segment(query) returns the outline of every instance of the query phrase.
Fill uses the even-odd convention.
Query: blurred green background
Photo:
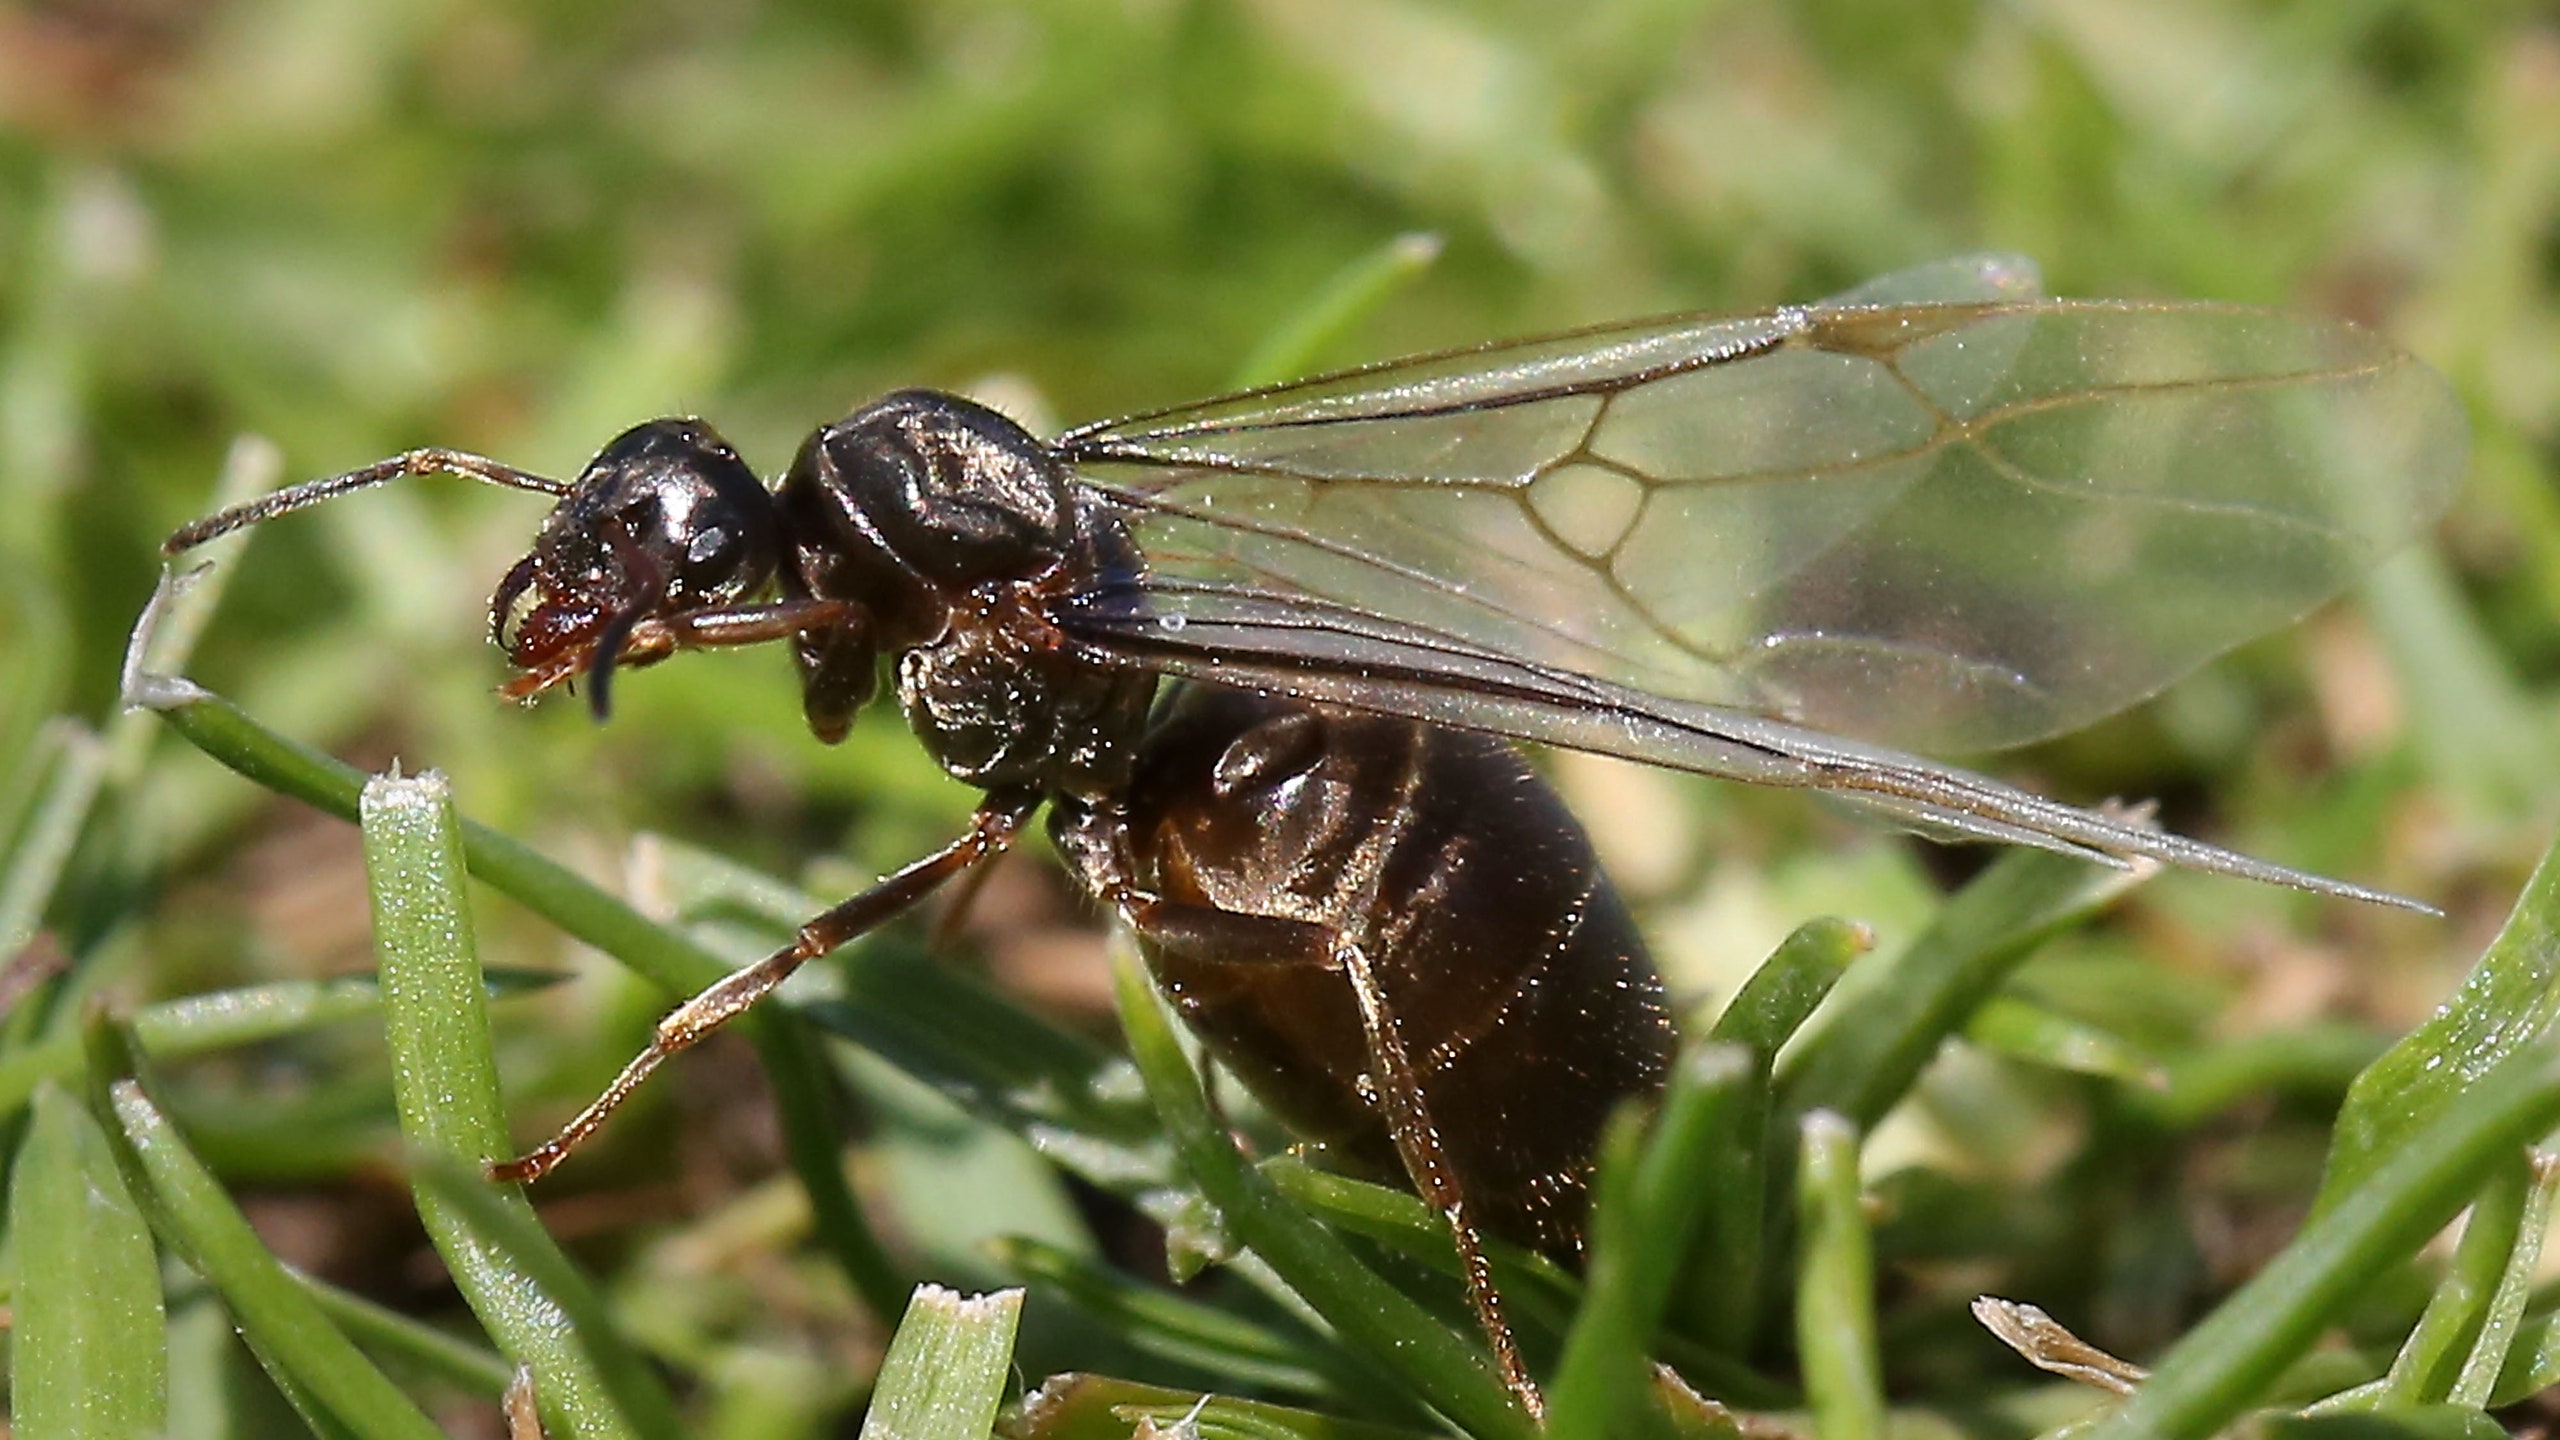
[[[1648,312],[1806,300],[1898,266],[1984,248],[2035,256],[2057,292],[2295,305],[2380,326],[2454,379],[2476,424],[2471,482],[2437,549],[2293,634],[2254,645],[2137,713],[2019,758],[2013,774],[2070,799],[2155,794],[2177,827],[2446,905],[2439,925],[2193,878],[2170,879],[2039,964],[2045,993],[2159,1047],[2316,1023],[2381,1037],[2421,1016],[2502,914],[2560,799],[2560,17],[2525,0],[1864,0],[1454,4],[1407,0],[1037,0],[857,5],[104,0],[0,8],[0,763],[20,817],[56,716],[110,723],[124,636],[157,575],[156,540],[207,507],[235,436],[266,436],[298,479],[432,442],[566,474],[623,425],[664,412],[704,414],[770,473],[810,428],[895,385],[963,387],[1048,427],[1212,393],[1401,235],[1437,236],[1437,259],[1311,357],[1325,365]],[[360,762],[447,769],[469,812],[647,896],[629,842],[657,831],[837,893],[948,835],[972,797],[931,770],[885,713],[834,752],[807,739],[780,655],[707,655],[630,679],[608,729],[567,703],[523,711],[495,702],[484,598],[540,516],[540,501],[437,480],[329,506],[260,533],[191,672],[277,728]],[[128,1000],[366,964],[366,913],[353,831],[269,797],[141,726],[46,920],[80,987]],[[1838,822],[1798,801],[1570,760],[1559,771],[1647,916],[1683,992],[1710,1000],[1790,926],[1820,912],[1874,921],[1890,945],[1969,862]],[[351,1037],[203,1076],[205,1145],[322,1270],[433,1308],[401,1194],[355,1172],[386,1119]],[[715,1049],[559,1182],[555,1229],[724,1243],[784,1261],[739,1210],[770,1168],[743,1063]],[[2221,1251],[2188,1237],[2193,1272],[2130,1292],[2094,1329],[2140,1350],[2231,1279],[2318,1157],[2256,1115],[2249,1149],[2211,1150]],[[1016,864],[979,907],[975,964],[1071,1025],[1100,1025],[1105,985],[1093,930],[1055,880]],[[611,1071],[661,1001],[590,966],[589,982],[512,1006],[511,1099],[544,1119]],[[972,1236],[1003,1227],[1082,1235],[1073,1197],[997,1147],[994,1217],[933,1214],[953,1171],[882,1164],[875,1192],[891,1238],[985,1279]],[[1958,1155],[1976,1177],[2031,1176],[2073,1132],[2034,1100],[1957,1075],[1949,1101],[1868,1159]],[[870,1331],[745,1264],[683,1322],[725,1336],[802,1328],[801,1353],[867,1355]],[[580,965],[540,926],[496,903],[482,914],[494,963]]]

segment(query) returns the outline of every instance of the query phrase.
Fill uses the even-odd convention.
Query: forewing
[[[2141,818],[2071,807],[1963,770],[1879,746],[1713,705],[1675,700],[1471,646],[1456,638],[1310,598],[1168,582],[1160,588],[1102,588],[1073,599],[1057,614],[1062,627],[1107,660],[1199,680],[1258,689],[1771,785],[1818,789],[1941,836],[2026,844],[2117,864],[2147,859],[2384,904],[2425,909],[2401,897],[2290,869],[2153,828]]]
[[[1737,318],[1676,317],[1409,361],[1079,431],[1059,443],[1098,495],[1120,508],[1144,558],[1144,606],[1157,624],[1218,620],[1219,595],[1367,617],[1471,651],[1678,702],[1704,702],[1895,746],[1951,753],[2017,744],[2078,726],[2145,696],[2209,656],[2304,613],[2440,513],[2461,471],[2463,422],[2441,379],[2366,331],[2314,317],[2222,306],[1992,299],[1970,303],[1832,304]],[[1985,294],[2019,288],[1986,271]]]

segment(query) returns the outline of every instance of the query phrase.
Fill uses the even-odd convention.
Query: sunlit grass
[[[2440,1428],[2560,1381],[2560,1313],[2535,1285],[2554,1180],[2522,1147],[2554,1122],[2555,900],[2530,872],[2560,814],[2560,243],[2560,36],[2518,0],[2327,5],[1466,5],[1387,0],[726,7],[54,6],[0,20],[0,991],[0,1138],[9,1148],[10,1419],[24,1435],[136,1435],[215,1414],[236,1433],[428,1434],[486,1421],[509,1368],[530,1362],[554,1434],[840,1435],[871,1402],[960,1440],[996,1405],[1040,1440],[1512,1433],[1434,1219],[1415,1199],[1244,1149],[1191,1108],[1197,1073],[1037,859],[1013,861],[950,956],[900,927],[806,980],[748,1038],[682,1061],[524,1211],[459,1168],[543,1131],[625,1058],[660,1009],[838,895],[946,839],[972,802],[882,713],[834,752],[807,738],[783,656],[704,656],[628,678],[615,723],[495,702],[484,602],[541,503],[451,482],[391,488],[276,525],[221,557],[211,629],[156,656],[213,697],[120,715],[122,649],[168,528],[233,494],[439,442],[559,474],[637,418],[700,412],[771,473],[810,427],[896,384],[972,387],[1057,425],[1339,363],[1644,312],[1807,299],[1904,264],[1984,248],[2036,256],[2057,291],[2291,304],[2379,325],[2454,379],[2476,428],[2470,485],[2435,547],[2294,634],[2251,646],[2136,713],[2013,762],[2052,794],[2160,796],[2175,827],[2444,904],[2439,923],[2181,876],[2132,889],[2046,857],[1953,858],[1768,795],[1576,765],[1558,771],[1639,905],[1700,1049],[1659,1127],[1618,1131],[1590,1273],[1495,1257],[1562,1433],[2033,1433],[2100,1417],[2111,1397],[2031,1370],[1966,1313],[1978,1289],[2041,1306],[2091,1343],[2157,1369],[2112,1432],[2200,1436],[2266,1404]],[[427,808],[355,830],[366,777],[393,769],[449,776],[459,828]],[[940,1329],[893,1329],[919,1282],[1030,1291]],[[1644,1342],[1696,1395],[1628,1363]]]

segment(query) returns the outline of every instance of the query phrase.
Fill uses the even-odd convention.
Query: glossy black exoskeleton
[[[1484,1265],[1480,1230],[1572,1258],[1580,1249],[1591,1146],[1609,1108],[1660,1085],[1673,1042],[1659,978],[1576,822],[1499,736],[1523,737],[1846,798],[1940,832],[2040,845],[2115,864],[2141,857],[2384,903],[2410,903],[2051,801],[1890,747],[2011,745],[2093,719],[2332,593],[2441,509],[2459,472],[2460,414],[2433,374],[2353,327],[2270,311],[2032,299],[2019,264],[1992,258],[1895,276],[1828,304],[1733,318],[1678,317],[1402,362],[1038,439],[989,409],[945,393],[901,391],[816,432],[771,490],[701,421],[655,420],[612,441],[571,485],[449,451],[420,451],[213,517],[173,535],[169,549],[389,478],[447,470],[560,497],[531,549],[492,596],[492,628],[524,697],[583,675],[601,717],[616,673],[693,647],[791,641],[812,731],[839,740],[889,664],[905,719],[939,764],[987,793],[968,834],[804,926],[795,943],[686,1002],[599,1101],[504,1175],[530,1180],[558,1161],[654,1068],[823,955],[1003,851],[1040,807],[1081,885],[1132,929],[1166,994],[1227,1065],[1290,1126],[1379,1171],[1399,1171],[1453,1222],[1477,1313],[1522,1403],[1537,1406]],[[1163,676],[1203,682],[1159,702]]]

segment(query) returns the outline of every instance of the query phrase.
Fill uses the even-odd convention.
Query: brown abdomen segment
[[[1168,900],[1323,924],[1363,946],[1415,1063],[1425,1104],[1468,1201],[1492,1232],[1571,1261],[1580,1255],[1592,1149],[1613,1106],[1660,1088],[1675,1043],[1660,980],[1628,915],[1569,810],[1506,743],[1494,738],[1210,687],[1191,687],[1168,706],[1145,743],[1129,799],[1130,840],[1140,881]],[[1223,1062],[1291,1129],[1387,1176],[1402,1174],[1381,1110],[1369,1094],[1372,1068],[1346,975],[1298,963],[1206,961],[1149,947],[1147,957],[1167,995]]]

